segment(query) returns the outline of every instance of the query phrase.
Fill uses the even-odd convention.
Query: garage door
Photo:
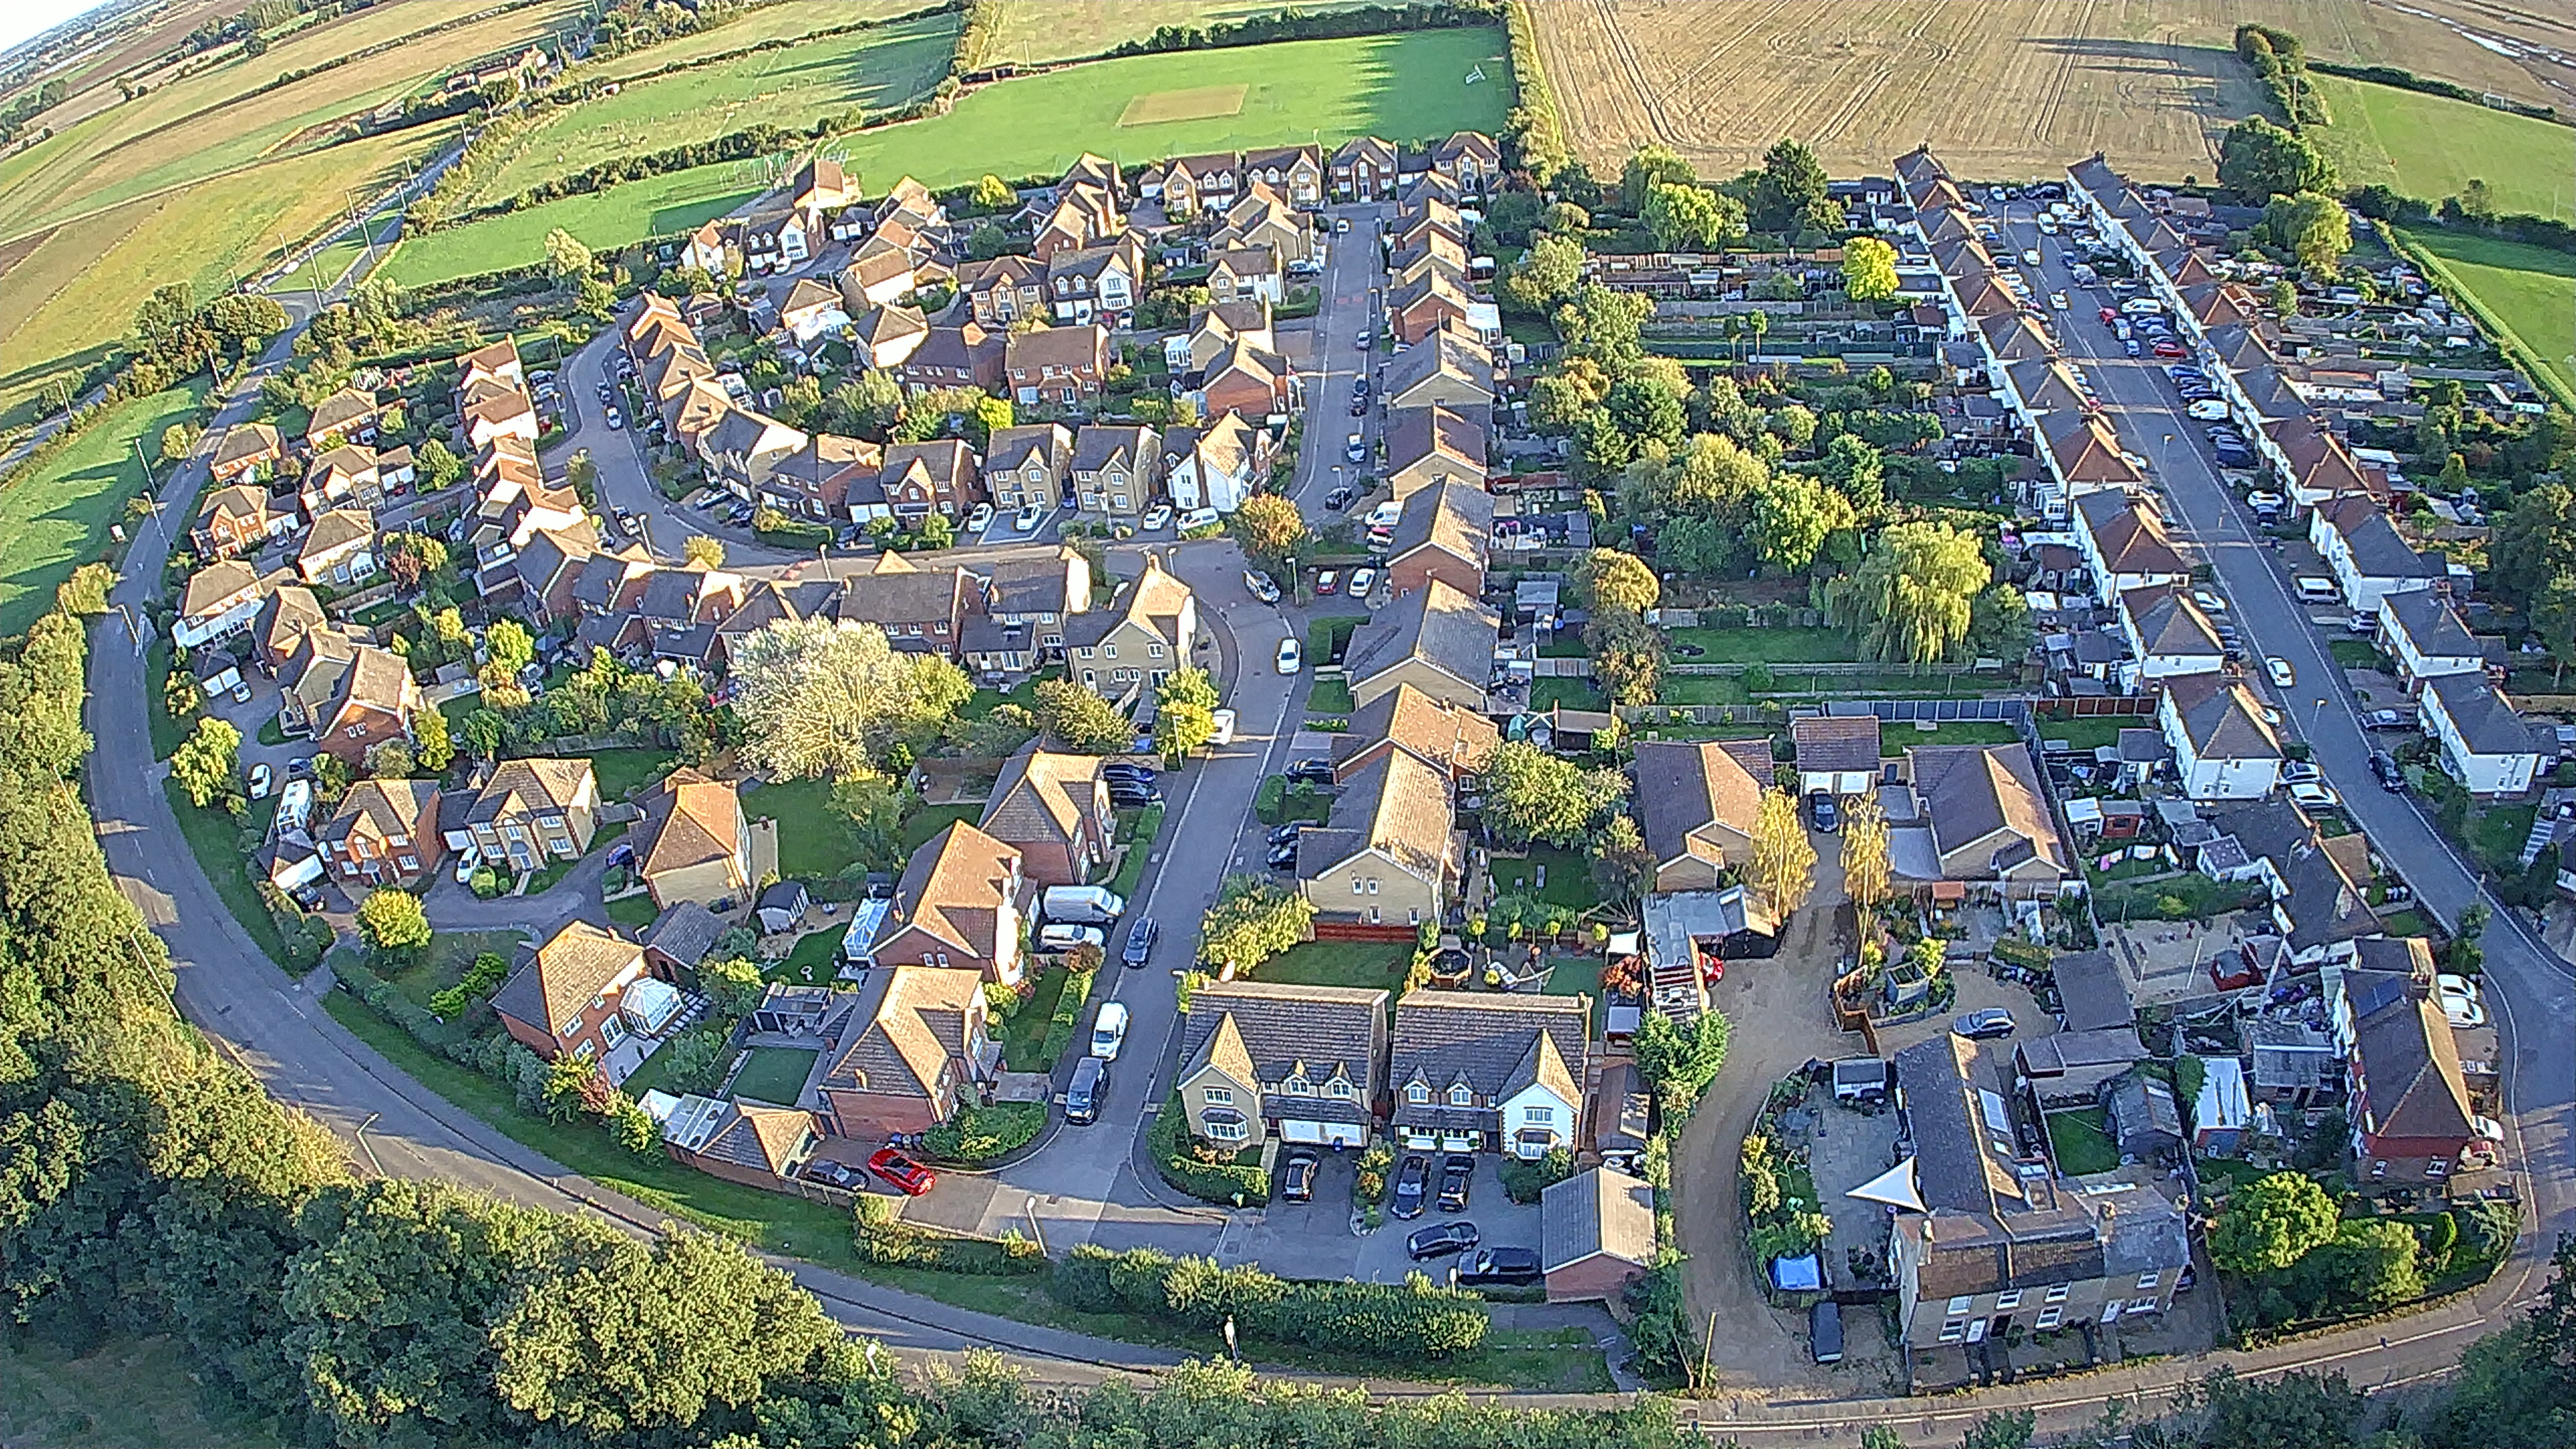
[[[1283,1140],[1294,1143],[1319,1143],[1325,1140],[1322,1125],[1311,1121],[1283,1120],[1280,1131]]]
[[[1356,1124],[1328,1124],[1324,1130],[1324,1140],[1337,1147],[1359,1147],[1364,1141],[1364,1129]]]

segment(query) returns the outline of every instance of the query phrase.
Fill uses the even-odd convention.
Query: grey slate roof
[[[2437,677],[2427,685],[2474,754],[2498,755],[2526,753],[2536,749],[2531,728],[2481,672]]]
[[[1580,1112],[1589,1048],[1589,1002],[1587,997],[1451,991],[1425,987],[1409,992],[1398,1002],[1387,1082],[1396,1095],[1395,1121],[1437,1130],[1492,1132],[1499,1130],[1497,1104],[1531,1082],[1545,1081]],[[1472,1089],[1477,1105],[1457,1108],[1446,1104],[1449,1088],[1462,1080]],[[1431,1102],[1418,1105],[1404,1100],[1404,1089],[1417,1078],[1430,1088]]]
[[[1207,983],[1194,991],[1183,1024],[1180,1053],[1182,1076],[1199,1069],[1221,1022],[1229,1018],[1262,1088],[1266,1115],[1279,1115],[1291,1100],[1300,1119],[1360,1123],[1370,1120],[1381,1067],[1374,1057],[1390,999],[1386,990],[1241,981]],[[1274,1089],[1301,1066],[1318,1095],[1288,1098]],[[1357,1091],[1351,1099],[1325,1098],[1319,1090],[1337,1071],[1345,1072]]]
[[[2120,963],[2108,950],[2060,954],[2051,964],[2061,1001],[2061,1011],[2067,1031],[2078,1032],[2132,1026],[2136,1015]]]
[[[1499,619],[1491,610],[1444,582],[1434,578],[1422,589],[1408,594],[1376,613],[1354,633],[1344,656],[1346,674],[1356,684],[1412,658],[1422,659],[1466,685],[1481,690],[1491,676]]]
[[[1443,482],[1439,486],[1420,489],[1405,499],[1391,534],[1389,560],[1400,560],[1425,547],[1434,547],[1473,563],[1481,574],[1488,560],[1495,509],[1493,494],[1457,482]]]
[[[1652,1188],[1643,1180],[1606,1168],[1594,1168],[1545,1188],[1542,1198],[1542,1268],[1549,1273],[1602,1253],[1642,1267],[1652,1265],[1657,1248]]]
[[[2383,605],[2419,655],[2431,658],[2481,658],[2484,650],[2450,601],[2431,590],[2412,590],[2388,594]]]

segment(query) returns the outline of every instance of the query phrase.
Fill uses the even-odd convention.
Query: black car
[[[1275,870],[1287,870],[1296,868],[1298,846],[1295,839],[1269,848],[1265,858],[1268,867]]]
[[[1368,403],[1365,395],[1355,394],[1349,406],[1349,415],[1355,417],[1363,417],[1367,413]]]
[[[1152,948],[1159,934],[1159,927],[1149,916],[1137,920],[1132,924],[1122,956],[1127,965],[1143,965],[1148,959]]]
[[[1334,771],[1330,762],[1322,759],[1309,759],[1294,762],[1286,772],[1286,778],[1292,782],[1328,785],[1335,783]]]
[[[1397,1219],[1408,1219],[1420,1216],[1424,1209],[1430,1169],[1427,1159],[1418,1154],[1406,1156],[1399,1168],[1390,1203],[1390,1211]]]
[[[1444,1212],[1463,1212],[1468,1207],[1474,1164],[1473,1157],[1453,1154],[1444,1158],[1437,1196],[1437,1206]]]
[[[2371,769],[2383,789],[2393,792],[2401,792],[2405,786],[2405,778],[2402,770],[2387,752],[2373,752],[2371,759]]]
[[[1158,783],[1159,775],[1148,766],[1128,761],[1109,761],[1102,765],[1103,779],[1114,788],[1123,785],[1142,787],[1152,787]]]
[[[1107,785],[1107,791],[1114,806],[1121,808],[1137,808],[1162,801],[1163,796],[1159,788],[1148,784],[1133,784],[1112,780]]]
[[[1273,846],[1292,844],[1297,840],[1304,827],[1304,822],[1289,822],[1272,829],[1267,838],[1267,843]]]
[[[1287,1158],[1282,1180],[1281,1196],[1284,1201],[1303,1202],[1311,1200],[1319,1167],[1318,1159],[1310,1152],[1297,1152]]]
[[[1473,1223],[1458,1221],[1438,1224],[1414,1232],[1407,1239],[1407,1252],[1414,1262],[1457,1254],[1476,1247],[1480,1240],[1479,1231]]]
[[[1819,790],[1811,793],[1808,800],[1810,817],[1813,828],[1821,832],[1831,832],[1837,829],[1839,824],[1838,808],[1831,791]]]
[[[1543,1265],[1539,1252],[1530,1248],[1502,1247],[1482,1250],[1462,1256],[1457,1275],[1457,1283],[1463,1287],[1501,1287],[1534,1285],[1544,1281]]]
[[[852,1191],[862,1190],[869,1184],[866,1174],[856,1166],[848,1163],[824,1159],[818,1159],[808,1162],[802,1175],[809,1180]]]
[[[2000,1007],[1976,1010],[1957,1017],[1952,1024],[1952,1031],[1959,1036],[1971,1040],[1997,1039],[2010,1036],[2015,1029],[2016,1022],[2009,1010]]]

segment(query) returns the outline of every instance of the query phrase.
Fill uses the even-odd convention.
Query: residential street
[[[1312,324],[1305,392],[1308,406],[1296,476],[1289,492],[1313,530],[1332,520],[1322,504],[1332,489],[1374,469],[1372,464],[1350,465],[1345,450],[1349,435],[1357,431],[1374,459],[1383,410],[1373,404],[1364,418],[1352,418],[1349,409],[1353,386],[1362,374],[1372,375],[1389,355],[1378,342],[1384,275],[1378,230],[1394,208],[1384,204],[1333,206],[1330,217],[1350,220],[1351,230],[1331,236],[1318,313]],[[1371,338],[1371,351],[1358,350],[1363,335]]]

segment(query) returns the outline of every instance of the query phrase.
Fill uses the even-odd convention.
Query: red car
[[[2155,342],[2151,350],[2155,356],[2163,358],[2181,358],[2187,356],[2187,352],[2182,344],[2171,338],[2164,338]]]
[[[937,1182],[937,1173],[906,1157],[892,1147],[878,1149],[867,1159],[866,1166],[870,1172],[908,1196],[920,1196],[930,1192]]]
[[[2104,306],[2099,309],[2099,318],[2102,324],[2107,326],[2117,322],[2119,314],[2115,308],[2108,306]]]

